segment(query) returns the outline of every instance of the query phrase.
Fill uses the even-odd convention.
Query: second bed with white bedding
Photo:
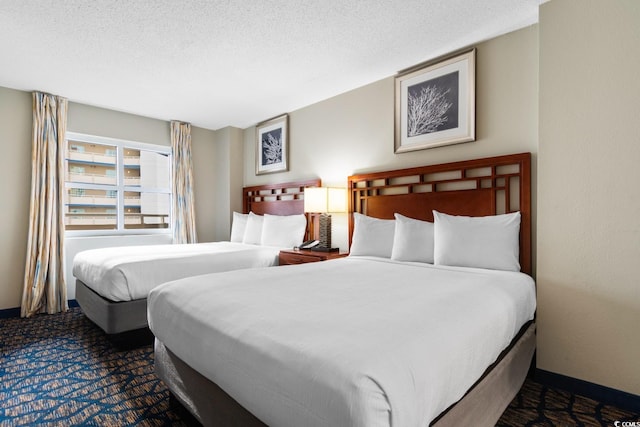
[[[80,252],[74,259],[73,275],[100,295],[112,301],[129,301],[146,298],[151,290],[159,284],[185,277],[230,270],[257,267],[265,267],[277,265],[279,248],[222,241],[209,243],[156,245],[104,248]]]
[[[532,278],[522,273],[436,266],[414,263],[401,263],[375,258],[350,257],[340,260],[271,269],[257,269],[194,277],[164,284],[154,289],[149,296],[149,326],[158,340],[195,370],[218,385],[244,407],[268,425],[289,426],[352,426],[425,425],[460,398],[509,344],[524,324],[533,318],[535,311],[535,287]]]

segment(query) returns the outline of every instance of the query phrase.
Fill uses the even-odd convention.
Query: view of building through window
[[[101,142],[101,138],[78,135],[71,135],[67,141],[66,170],[66,187],[65,220],[66,230],[111,230],[168,229],[170,225],[171,195],[169,154],[168,147],[158,146],[158,150],[145,149],[149,144],[142,144],[145,148],[133,147],[134,143],[124,141],[108,140],[109,144]]]

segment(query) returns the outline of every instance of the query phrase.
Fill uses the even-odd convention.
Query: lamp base
[[[339,250],[339,248],[332,248],[318,247],[314,247],[310,249],[313,251],[320,252],[338,252]]]
[[[331,215],[325,213],[321,213],[319,217],[319,236],[318,240],[321,241],[317,248],[331,248],[331,231],[332,227],[331,222]]]

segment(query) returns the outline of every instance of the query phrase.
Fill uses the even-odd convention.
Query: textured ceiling
[[[398,70],[537,22],[539,0],[170,0],[0,0],[0,86],[29,91],[40,90],[63,96],[72,101],[165,120],[178,119],[209,129],[233,126],[244,128],[281,113],[288,112],[395,74]]]

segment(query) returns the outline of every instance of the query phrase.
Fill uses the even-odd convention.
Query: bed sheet
[[[395,262],[372,258],[348,257],[342,259],[309,264],[230,272],[196,277],[163,284],[150,293],[148,304],[149,325],[158,340],[198,372],[217,384],[239,403],[268,425],[291,426],[422,426],[458,400],[508,345],[520,329],[535,313],[535,284],[526,274],[475,269],[437,267],[426,264]]]
[[[186,277],[229,270],[277,265],[280,248],[225,242],[188,244],[151,245],[105,248],[84,251],[77,254],[73,262],[73,275],[99,294],[112,301],[128,301],[146,298],[150,290],[162,283]]]

